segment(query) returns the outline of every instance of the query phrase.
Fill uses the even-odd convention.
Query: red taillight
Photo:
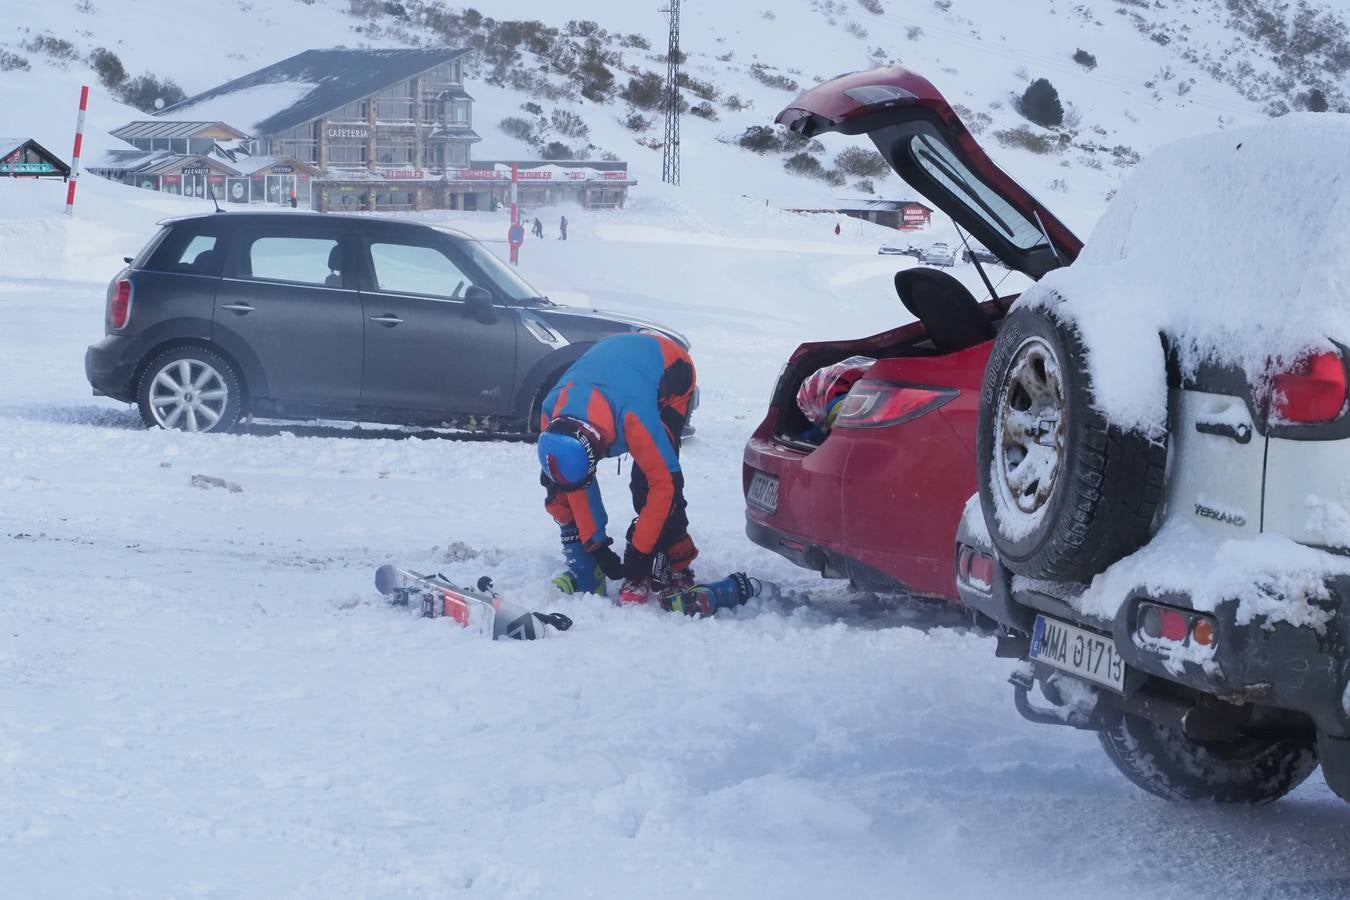
[[[988,555],[967,546],[961,546],[958,553],[958,577],[960,581],[987,592],[992,587],[994,574],[994,559]]]
[[[853,387],[844,401],[836,421],[836,427],[872,427],[896,424],[914,419],[940,407],[959,395],[957,390],[871,381],[864,379]]]
[[[1303,424],[1327,422],[1342,416],[1347,400],[1347,380],[1345,364],[1339,352],[1327,352],[1310,357],[1295,371],[1274,376],[1274,404],[1272,415],[1276,421]]]
[[[115,284],[110,296],[108,308],[108,322],[110,329],[119,330],[126,326],[129,319],[131,304],[132,285],[128,279],[120,279]]]
[[[1190,629],[1187,617],[1179,612],[1163,609],[1161,613],[1161,635],[1163,639],[1180,643],[1184,641]]]

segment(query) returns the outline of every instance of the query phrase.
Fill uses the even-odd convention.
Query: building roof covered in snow
[[[154,119],[133,121],[109,133],[113,136],[128,141],[137,138],[191,138],[200,136],[205,133],[212,138],[218,137],[221,131],[227,133],[235,139],[247,137],[243,132],[225,122],[217,121],[197,121]]]
[[[159,115],[182,120],[188,117],[226,121],[251,130],[254,136],[271,135],[305,123],[394,84],[470,53],[466,48],[425,48],[421,49],[311,49],[208,90],[163,110]]]
[[[100,156],[91,158],[87,165],[91,171],[145,174],[157,174],[195,164],[218,170],[226,174],[239,174],[235,168],[217,158],[199,155],[185,155],[166,150],[109,149]]]

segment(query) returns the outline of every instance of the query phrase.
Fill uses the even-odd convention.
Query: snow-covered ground
[[[88,394],[82,349],[100,335],[104,288],[121,255],[134,252],[156,216],[197,206],[89,180],[73,223],[39,213],[60,208],[60,185],[0,184],[0,226],[13,253],[0,262],[0,768],[0,895],[24,898],[143,897],[945,897],[1342,897],[1349,886],[1350,816],[1318,776],[1276,806],[1254,810],[1170,805],[1140,793],[1114,772],[1090,734],[1025,724],[1011,708],[1008,662],[993,658],[993,642],[956,629],[924,629],[925,610],[851,596],[751,545],[743,535],[739,455],[784,357],[799,340],[873,332],[901,320],[888,277],[909,259],[876,257],[877,235],[728,202],[693,207],[654,189],[622,215],[574,215],[570,240],[527,243],[521,271],[554,297],[654,317],[690,334],[704,389],[697,436],[683,455],[702,574],[745,569],[784,584],[787,598],[705,622],[553,595],[546,583],[559,564],[556,530],[543,511],[532,446],[438,440],[183,434],[143,431],[133,410]],[[577,627],[553,641],[493,644],[385,605],[372,591],[372,569],[389,559],[467,579],[486,573],[516,602],[566,611]],[[501,235],[505,220],[482,214],[452,221],[487,238]],[[197,473],[236,481],[242,493],[192,487]],[[624,482],[607,466],[604,487],[620,506]]]

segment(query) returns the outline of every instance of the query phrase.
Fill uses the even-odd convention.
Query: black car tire
[[[147,427],[206,432],[230,432],[238,423],[244,407],[244,390],[235,366],[219,352],[203,347],[190,345],[170,348],[156,355],[142,368],[135,392],[142,419]],[[174,389],[183,387],[183,381],[189,386],[187,391]],[[200,395],[192,391],[199,388]]]
[[[1242,737],[1232,742],[1200,743],[1186,736],[1181,728],[1158,724],[1136,716],[1124,715],[1117,727],[1097,733],[1102,747],[1117,769],[1137,786],[1154,795],[1172,801],[1206,801],[1241,804],[1265,804],[1280,799],[1306,780],[1319,765],[1312,737]]]
[[[993,346],[983,380],[977,434],[977,477],[983,515],[996,550],[1007,568],[1018,575],[1054,581],[1085,582],[1148,540],[1155,513],[1163,498],[1167,453],[1166,436],[1158,440],[1109,424],[1096,407],[1086,347],[1076,331],[1042,308],[1021,308],[1006,317]]]

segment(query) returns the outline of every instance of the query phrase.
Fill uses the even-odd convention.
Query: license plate
[[[770,513],[776,512],[778,503],[779,485],[778,477],[767,473],[756,471],[753,475],[747,496],[747,500],[750,505]]]
[[[1030,658],[1121,692],[1124,684],[1125,667],[1110,638],[1043,615],[1037,615],[1033,629]]]

